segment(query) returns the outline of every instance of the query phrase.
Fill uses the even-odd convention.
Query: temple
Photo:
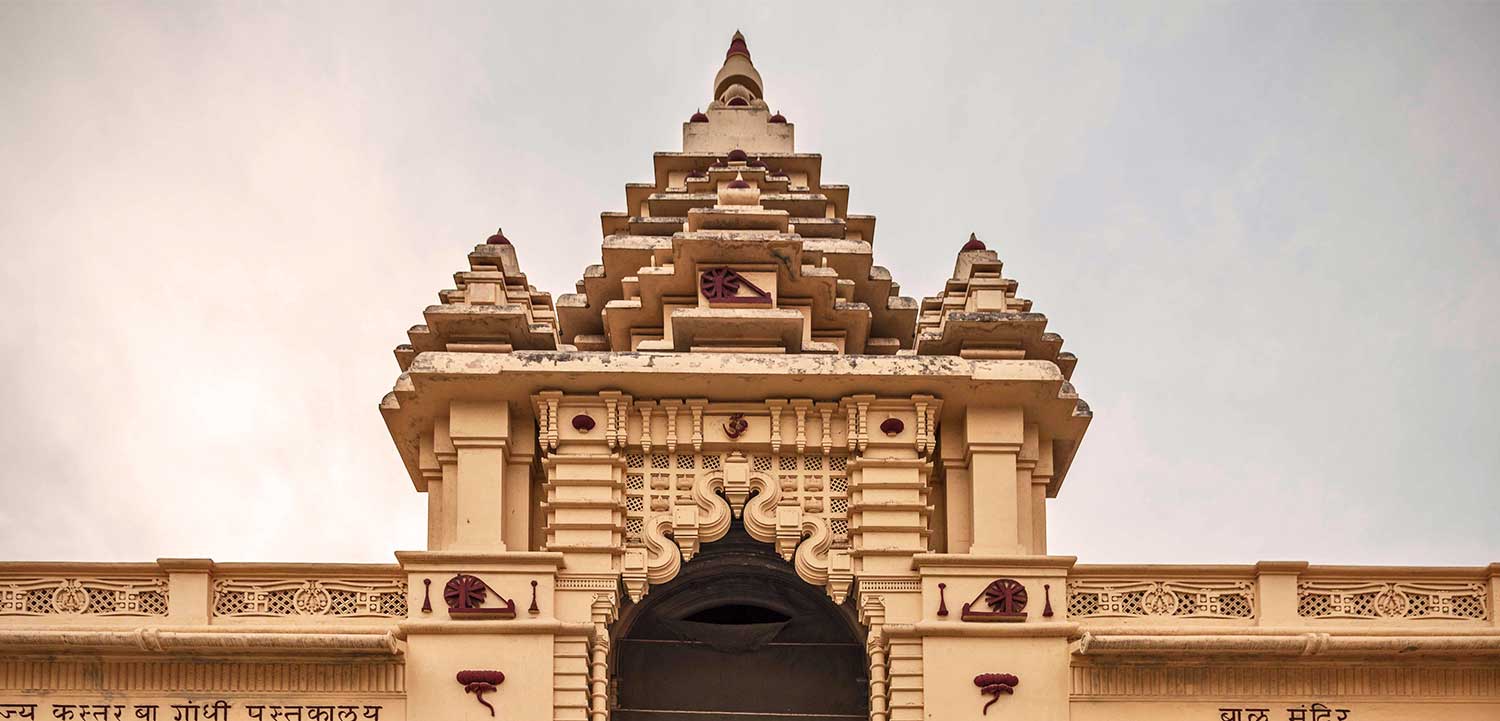
[[[574,292],[554,297],[530,285],[519,258],[545,251],[498,231],[476,247],[394,353],[401,372],[379,406],[413,487],[427,501],[427,548],[396,552],[394,565],[218,562],[186,558],[134,564],[0,563],[0,719],[662,721],[922,720],[1361,721],[1500,719],[1500,567],[1355,567],[1276,561],[1247,565],[1087,565],[1047,547],[1048,500],[1059,495],[1093,416],[1070,380],[1077,362],[980,238],[952,239],[952,278],[918,301],[875,259],[876,218],[852,212],[849,186],[824,182],[820,155],[795,149],[795,125],[772,104],[744,37],[735,33],[704,106],[683,116],[681,151],[655,153],[648,181],[626,184],[623,209],[602,213],[600,263],[584,268]]]

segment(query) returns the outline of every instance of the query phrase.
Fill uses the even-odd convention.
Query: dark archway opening
[[[641,603],[627,607],[614,629],[613,670],[617,703],[611,717],[619,721],[830,721],[868,718],[868,684],[863,634],[850,608],[835,606],[822,589],[806,583],[766,545],[749,538],[737,525],[725,539],[708,545],[671,582],[654,587]]]

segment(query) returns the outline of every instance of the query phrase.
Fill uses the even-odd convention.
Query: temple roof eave
[[[531,395],[544,388],[589,393],[611,388],[636,397],[705,397],[724,402],[746,402],[781,396],[831,400],[875,390],[883,395],[933,394],[944,399],[944,418],[954,423],[970,398],[983,398],[989,403],[1010,403],[1020,407],[1055,440],[1055,476],[1048,492],[1054,496],[1092,416],[1053,362],[1024,360],[971,360],[954,356],[695,353],[587,352],[575,351],[518,351],[502,354],[435,352],[419,353],[381,404],[381,411],[415,485],[423,485],[417,464],[418,438],[454,399],[505,400],[529,417]],[[507,383],[494,382],[503,374]]]

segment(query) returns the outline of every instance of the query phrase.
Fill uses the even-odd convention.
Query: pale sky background
[[[824,180],[852,185],[851,211],[879,216],[875,254],[914,298],[938,292],[967,233],[977,231],[1081,360],[1074,381],[1097,415],[1051,515],[1051,551],[1091,562],[1255,562],[1481,564],[1500,559],[1500,138],[1500,3],[973,5],[653,2],[623,5],[352,3],[29,3],[0,1],[0,212],[0,559],[148,560],[163,556],[211,556],[218,560],[381,561],[424,544],[424,498],[412,490],[375,406],[399,373],[391,351],[476,244],[502,225],[538,287],[562,294],[599,255],[599,211],[624,209],[624,183],[650,179],[652,151],[680,149],[680,123],[704,103],[732,31],[743,28],[772,104],[797,124],[798,150],[824,154]]]

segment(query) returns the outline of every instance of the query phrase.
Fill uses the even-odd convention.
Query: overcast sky
[[[0,371],[0,559],[121,560],[207,555],[220,560],[381,561],[424,544],[425,502],[406,477],[376,407],[399,373],[391,351],[476,244],[502,225],[537,287],[567,293],[600,246],[599,211],[624,209],[624,183],[651,179],[651,152],[680,149],[680,123],[705,102],[731,33],[744,30],[771,103],[797,125],[798,151],[823,153],[825,181],[852,185],[850,211],[879,216],[875,254],[912,297],[936,293],[969,231],[979,233],[1081,361],[1074,381],[1096,416],[1051,514],[1051,551],[1089,562],[1255,562],[1481,564],[1500,559],[1500,138],[1500,4],[953,4],[653,3],[615,5],[360,3],[0,3]]]

